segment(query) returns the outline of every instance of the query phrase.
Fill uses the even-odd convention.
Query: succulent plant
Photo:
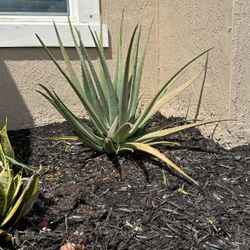
[[[207,66],[207,63],[193,78],[179,86],[175,89],[170,91],[169,87],[173,84],[180,74],[192,63],[199,58],[208,53],[208,50],[195,57],[185,65],[172,77],[162,86],[152,99],[146,106],[142,107],[140,103],[140,85],[142,77],[143,68],[149,36],[145,40],[145,45],[140,56],[141,27],[136,26],[132,35],[124,64],[122,54],[122,45],[123,47],[122,34],[123,26],[121,21],[120,32],[118,38],[118,46],[116,68],[114,77],[112,79],[105,56],[104,49],[102,45],[102,39],[90,29],[90,32],[97,50],[101,70],[97,70],[94,66],[83,43],[80,32],[74,28],[69,19],[69,26],[75,46],[77,52],[81,63],[81,73],[76,72],[71,63],[69,57],[61,39],[57,26],[54,24],[55,31],[62,54],[66,65],[66,70],[61,66],[39,36],[37,36],[41,44],[49,56],[66,79],[87,112],[94,127],[89,126],[73,113],[55,92],[42,85],[43,91],[38,90],[59,112],[70,124],[78,138],[87,146],[98,152],[104,152],[108,154],[117,154],[121,152],[138,150],[153,155],[195,183],[197,183],[190,177],[177,165],[153,146],[157,144],[168,143],[159,138],[190,128],[203,125],[214,122],[210,120],[202,121],[197,121],[179,126],[168,128],[157,128],[147,132],[145,128],[150,118],[164,106],[169,101],[193,83],[204,70]]]
[[[5,240],[7,241],[11,239],[11,235],[5,231],[13,226],[21,218],[27,214],[30,210],[33,204],[37,197],[38,193],[38,186],[39,178],[37,174],[33,174],[26,182],[22,177],[22,172],[20,171],[15,174],[12,168],[12,163],[7,159],[14,159],[14,152],[9,140],[7,133],[7,129],[5,125],[0,132],[0,240]]]

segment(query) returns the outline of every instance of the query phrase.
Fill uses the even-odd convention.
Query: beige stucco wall
[[[186,62],[196,55],[210,47],[214,47],[209,56],[209,64],[199,118],[228,118],[237,119],[239,121],[221,124],[213,131],[215,126],[211,125],[202,130],[207,137],[213,133],[213,137],[225,146],[234,146],[250,142],[250,84],[249,58],[250,10],[250,2],[246,0],[187,0],[103,0],[102,5],[104,21],[108,26],[109,31],[110,45],[106,53],[111,69],[113,70],[116,57],[116,40],[122,8],[125,10],[124,24],[125,44],[127,44],[133,28],[138,21],[143,24],[144,35],[148,30],[153,19],[154,21],[150,39],[143,79],[144,101],[148,100],[160,85],[164,82]],[[41,49],[14,49],[0,48],[0,72],[1,78],[0,85],[1,89],[0,94],[0,121],[8,116],[10,128],[15,129],[34,126],[62,120],[60,116],[40,95],[35,92],[39,84],[44,84],[57,90],[73,111],[80,115],[85,113],[59,72]],[[183,93],[171,103],[162,110],[164,114],[169,115],[194,117],[201,86],[202,78],[199,78],[191,88]],[[187,71],[178,81],[177,85],[189,77],[204,64],[205,57]],[[75,66],[80,67],[74,51],[70,49],[71,58]],[[57,49],[53,49],[59,61],[63,60]],[[96,61],[96,55],[93,49],[90,50],[92,59]]]
[[[232,15],[233,19],[232,26],[231,51],[231,85],[230,92],[231,96],[230,109],[230,115],[238,120],[236,126],[230,129],[232,135],[228,138],[235,144],[240,144],[243,142],[250,142],[250,24],[250,1],[246,0],[234,0],[234,6]]]
[[[205,118],[234,119],[238,121],[234,122],[221,123],[217,126],[211,125],[201,129],[206,136],[211,136],[225,146],[229,147],[250,143],[250,73],[249,69],[250,63],[249,43],[250,25],[250,2],[247,0],[236,0],[204,1],[192,0],[188,1],[182,0],[163,0],[158,2],[159,14],[159,52],[160,50],[159,68],[160,80],[168,79],[177,69],[195,55],[213,46],[213,50],[209,54],[209,65],[200,109],[199,118]],[[200,93],[202,78],[200,78],[190,89],[186,91],[177,98],[171,104],[168,109],[162,110],[167,115],[174,115],[179,114],[184,117],[188,112],[188,118],[193,119],[197,107],[197,103]],[[191,69],[188,73],[191,75],[196,71]],[[173,104],[178,102],[178,106]]]
[[[213,47],[213,49],[209,54],[209,58],[208,69],[202,99],[202,101],[198,118],[216,118],[220,119],[227,118],[231,118],[230,113],[230,102],[231,97],[230,88],[230,52],[232,1],[225,0],[219,1],[202,1],[192,0],[188,1],[182,0],[164,0],[159,2],[159,30],[161,30],[159,39],[160,61],[160,77],[161,81],[170,77],[179,68],[186,62],[203,51]],[[164,112],[166,114],[185,116],[187,114],[189,119],[194,118],[200,93],[201,85],[203,79],[202,75],[192,86],[172,102],[169,109]],[[216,127],[214,132],[215,125],[206,126],[204,132],[207,136],[212,135],[223,143],[227,142],[228,136],[227,124],[223,123]],[[198,69],[192,67],[185,75],[190,78]],[[193,66],[205,63],[205,56]],[[182,79],[178,82],[183,82],[185,78]],[[177,102],[179,105],[172,105]]]

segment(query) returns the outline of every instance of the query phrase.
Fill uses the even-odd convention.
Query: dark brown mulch
[[[32,211],[12,231],[15,235],[15,249],[59,249],[62,244],[68,241],[78,244],[86,249],[131,249],[135,250],[144,249],[207,249],[211,250],[224,249],[250,249],[250,147],[246,146],[227,151],[212,141],[203,138],[196,128],[171,137],[179,142],[181,146],[160,146],[160,150],[184,168],[200,185],[194,186],[167,169],[162,163],[142,153],[131,153],[117,157],[120,165],[115,164],[115,160],[104,155],[99,155],[76,143],[70,145],[64,142],[55,142],[46,140],[45,136],[59,135],[63,134],[68,135],[72,133],[66,122],[22,131],[16,131],[10,133],[18,158],[27,161],[30,165],[42,167],[40,190],[40,195]],[[171,121],[157,115],[150,125],[155,126],[160,123]]]

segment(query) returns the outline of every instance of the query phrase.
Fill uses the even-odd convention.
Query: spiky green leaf
[[[171,134],[176,133],[180,131],[195,127],[208,124],[224,121],[226,120],[207,120],[205,121],[200,121],[189,124],[188,124],[177,126],[174,127],[161,130],[146,134],[142,136],[135,138],[135,141],[139,142],[143,142],[149,140],[154,140],[162,137],[167,136]]]
[[[110,75],[104,53],[103,49],[100,45],[98,39],[98,37],[96,37],[91,29],[90,28],[90,32],[94,42],[97,49],[98,54],[100,62],[104,76],[107,89],[107,95],[109,111],[109,118],[110,124],[112,124],[116,117],[118,113],[118,100],[116,94]]]
[[[142,151],[151,155],[161,160],[167,164],[170,167],[177,171],[177,172],[185,177],[191,181],[195,184],[197,185],[199,184],[188,175],[179,167],[173,162],[164,155],[161,152],[154,148],[149,145],[141,143],[133,142],[129,143],[127,143],[123,146],[126,147],[130,147],[137,150]]]

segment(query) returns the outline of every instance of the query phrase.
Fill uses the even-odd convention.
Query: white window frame
[[[56,23],[64,44],[67,47],[73,47],[74,45],[70,33],[67,20],[67,16],[54,16],[46,15],[42,16],[35,14],[31,16],[27,15],[0,15],[0,47],[39,47],[41,46],[35,35],[36,33],[40,36],[47,46],[52,47],[58,47],[58,43],[55,34],[52,21]],[[94,32],[95,30],[98,34],[100,30],[100,25],[99,0],[69,0],[70,18],[73,25],[79,29],[82,35],[83,41],[86,47],[95,47],[89,30],[89,26]],[[108,47],[108,33],[107,26],[103,24],[103,37],[104,47]]]

